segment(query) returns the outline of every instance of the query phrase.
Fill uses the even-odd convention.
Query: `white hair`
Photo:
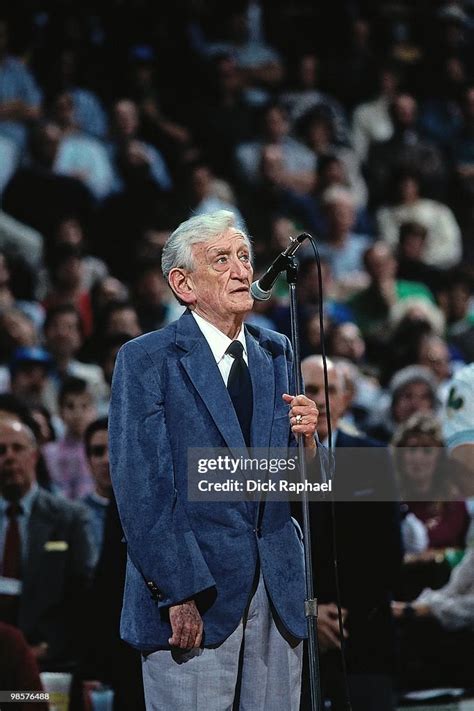
[[[177,268],[183,268],[191,271],[194,267],[192,248],[194,244],[202,243],[214,240],[228,230],[233,229],[236,233],[241,235],[251,251],[251,244],[247,235],[236,227],[236,218],[233,212],[226,210],[220,210],[207,214],[194,216],[179,225],[175,231],[168,238],[163,249],[161,263],[163,275],[167,280],[172,269]]]

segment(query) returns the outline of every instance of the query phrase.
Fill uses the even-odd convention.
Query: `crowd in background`
[[[405,582],[393,593],[410,600],[425,587],[441,587],[449,573],[434,581],[454,548],[459,557],[474,536],[472,501],[449,500],[440,452],[443,441],[437,417],[451,375],[474,357],[474,2],[381,2],[340,0],[330,3],[257,1],[224,3],[181,0],[171,6],[141,0],[72,4],[26,1],[0,17],[0,394],[0,410],[35,425],[42,452],[35,471],[40,487],[86,505],[94,523],[81,580],[101,554],[110,489],[104,433],[115,356],[125,341],[172,322],[182,311],[161,274],[161,249],[171,230],[188,217],[221,209],[235,212],[239,226],[252,236],[255,273],[259,274],[298,232],[307,231],[317,239],[321,260],[326,347],[343,383],[340,428],[352,435],[420,449],[426,477],[420,481],[418,454],[397,459],[402,500]],[[298,307],[303,357],[321,353],[317,267],[311,247],[299,248]],[[285,283],[280,281],[269,301],[257,303],[248,321],[291,335]],[[463,617],[446,623],[446,629],[474,630],[472,605]],[[39,662],[49,657],[34,649]]]

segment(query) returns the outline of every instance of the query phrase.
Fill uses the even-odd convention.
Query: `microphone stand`
[[[308,493],[303,485],[302,500],[304,553],[305,569],[305,588],[306,592],[305,607],[305,614],[308,632],[308,649],[311,704],[311,711],[322,711],[322,703],[320,683],[320,676],[319,653],[317,635],[317,600],[314,596],[313,585],[313,574],[311,548],[311,538]],[[295,257],[291,255],[287,257],[286,277],[288,282],[290,303],[291,339],[294,356],[294,374],[296,390],[296,394],[303,393],[303,388],[300,365],[300,350],[296,294],[297,273],[298,269]],[[300,468],[300,477],[303,484],[306,480],[306,458],[303,435],[299,434],[297,438]]]

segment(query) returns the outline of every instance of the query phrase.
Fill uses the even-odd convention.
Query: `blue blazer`
[[[122,638],[143,651],[167,647],[171,631],[168,615],[168,607],[194,597],[204,621],[204,645],[215,645],[227,638],[238,625],[250,596],[258,559],[272,604],[285,628],[298,639],[306,636],[304,609],[304,567],[302,543],[287,502],[266,502],[259,524],[259,505],[254,502],[191,502],[187,500],[187,452],[189,447],[246,447],[239,423],[223,380],[207,342],[189,310],[180,319],[161,330],[146,334],[125,344],[118,355],[114,372],[110,413],[110,448],[112,481],[127,544],[128,557],[121,625]],[[281,397],[284,392],[294,394],[291,345],[286,337],[273,331],[245,325],[245,333],[254,400],[251,440],[252,447],[286,447],[294,442],[288,421],[288,407]]]

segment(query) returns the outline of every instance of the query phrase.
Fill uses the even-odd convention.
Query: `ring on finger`
[[[301,414],[298,414],[295,419],[296,419],[296,424],[301,424],[303,417]]]

